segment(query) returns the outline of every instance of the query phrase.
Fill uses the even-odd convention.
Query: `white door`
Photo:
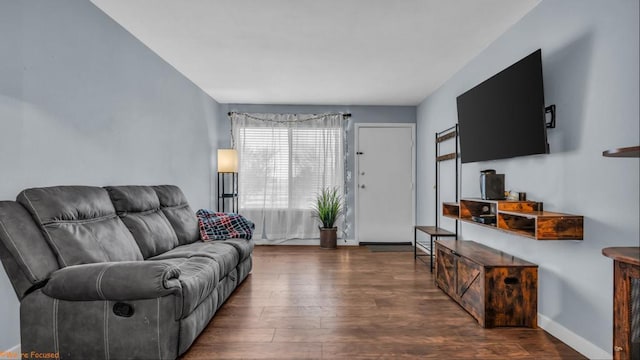
[[[356,164],[357,170],[356,193],[356,240],[360,243],[390,243],[413,242],[414,210],[415,199],[414,192],[414,171],[415,167],[414,152],[415,124],[390,124],[386,125],[364,124],[356,124]]]

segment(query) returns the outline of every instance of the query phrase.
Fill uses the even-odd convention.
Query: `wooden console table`
[[[614,277],[613,281],[614,287],[613,295],[614,299],[613,318],[613,359],[640,359],[640,247],[609,247],[602,250],[602,254],[614,260]]]
[[[525,261],[513,256],[475,242],[469,241],[445,239],[436,241],[436,284],[478,321],[481,326],[486,327],[512,326],[537,327],[537,276],[538,265]]]

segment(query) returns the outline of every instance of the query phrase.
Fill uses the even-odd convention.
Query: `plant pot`
[[[337,227],[333,228],[320,228],[320,247],[323,249],[337,249]]]

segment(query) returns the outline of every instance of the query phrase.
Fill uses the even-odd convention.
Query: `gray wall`
[[[101,186],[111,184],[177,184],[183,189],[194,209],[210,206],[210,180],[213,147],[217,139],[215,124],[220,113],[218,104],[90,3],[84,0],[32,1],[0,1],[0,167],[3,171],[0,186],[0,199],[13,199],[23,188],[67,184],[84,184]],[[18,301],[3,268],[0,277],[0,352],[19,343]]]
[[[539,264],[539,323],[545,329],[591,358],[610,357],[612,340],[612,261],[601,255],[601,248],[613,246],[639,246],[639,159],[604,158],[602,150],[625,146],[634,146],[639,144],[639,37],[637,0],[575,0],[555,1],[545,0],[418,106],[418,222],[432,223],[435,216],[433,182],[434,150],[432,141],[435,132],[452,125],[457,121],[456,96],[483,81],[538,48],[542,48],[542,56],[546,104],[557,104],[557,128],[548,130],[551,154],[462,165],[462,196],[479,197],[478,175],[481,169],[492,168],[506,175],[506,189],[527,192],[529,199],[545,202],[545,210],[579,214],[585,217],[584,241],[538,241],[468,224],[461,225],[463,238],[472,239]],[[444,173],[443,182],[453,183],[452,171]],[[453,221],[443,218],[443,226],[453,230]],[[453,201],[452,186],[442,200]],[[519,136],[515,128],[512,136]]]
[[[225,104],[220,107],[222,111],[221,118],[226,116],[226,119],[218,122],[218,148],[229,148],[231,143],[230,122],[227,116],[227,112],[270,113],[295,113],[306,114],[335,113],[340,112],[352,114],[347,131],[347,145],[348,149],[346,170],[351,172],[353,179],[355,166],[355,134],[353,130],[353,124],[360,123],[416,123],[416,107],[410,106],[350,106],[330,105],[326,106],[304,105],[260,105],[238,104]],[[347,225],[344,239],[354,240],[354,226],[355,190],[353,180],[348,187],[345,199],[348,210],[345,220]]]

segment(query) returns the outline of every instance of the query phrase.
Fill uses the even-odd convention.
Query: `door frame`
[[[411,131],[412,150],[411,154],[412,158],[411,180],[412,184],[411,191],[411,197],[412,201],[411,206],[411,222],[415,225],[416,209],[416,153],[417,149],[416,138],[416,123],[358,123],[354,124],[354,130],[355,143],[354,158],[355,180],[353,183],[354,199],[355,204],[354,209],[354,235],[356,244],[360,244],[358,227],[359,228],[358,214],[359,208],[359,197],[358,193],[359,181],[359,159],[357,153],[359,150],[359,132],[360,128],[409,128]],[[413,238],[408,240],[413,243]]]

